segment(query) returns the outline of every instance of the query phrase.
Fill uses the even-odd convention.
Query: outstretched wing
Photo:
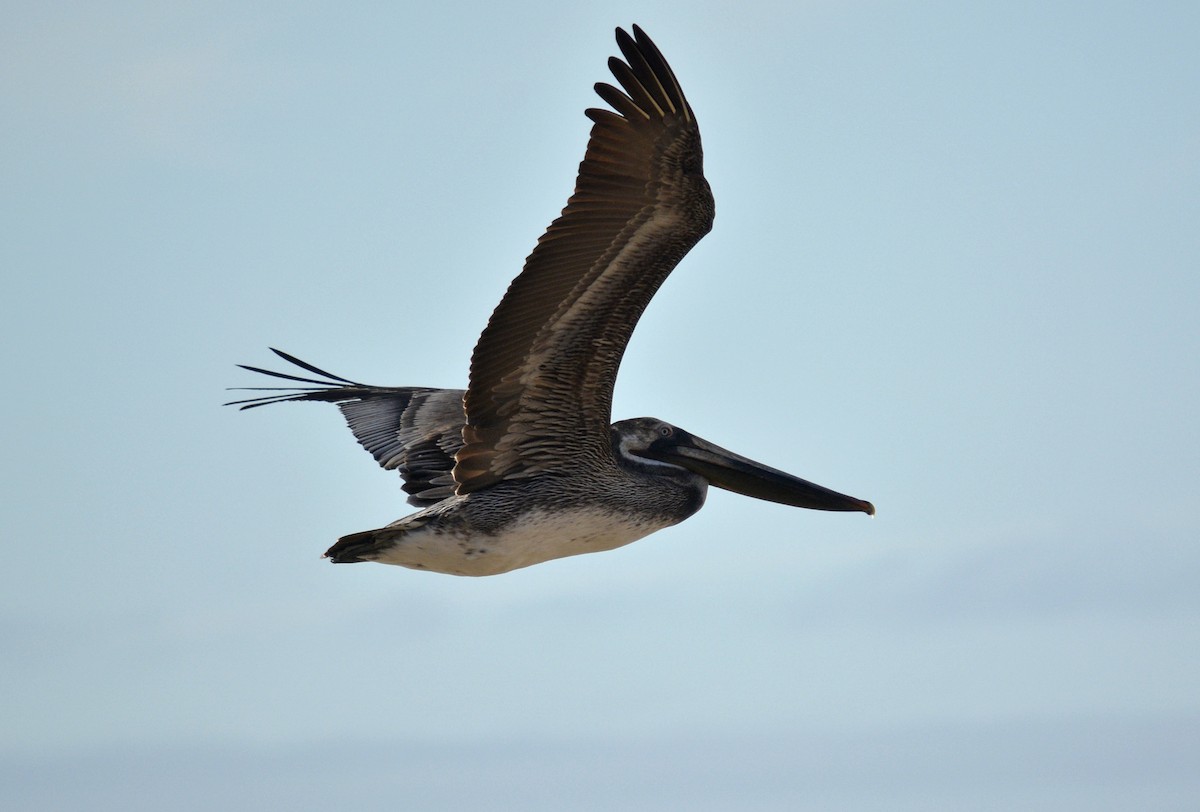
[[[361,384],[329,373],[279,350],[272,349],[279,357],[321,378],[309,378],[242,365],[244,369],[281,379],[315,385],[311,387],[247,387],[252,391],[270,391],[276,394],[235,401],[225,405],[239,405],[243,410],[273,403],[297,401],[319,401],[337,404],[357,440],[385,470],[397,470],[403,479],[409,503],[421,507],[432,505],[454,494],[452,472],[455,454],[462,448],[463,391],[415,387],[380,387]]]
[[[467,420],[453,475],[462,494],[508,479],[578,470],[612,455],[610,433],[612,393],[621,358],[634,327],[651,298],[682,257],[711,229],[715,210],[712,195],[703,174],[701,141],[695,118],[670,67],[648,37],[635,25],[633,37],[618,28],[615,36],[625,61],[610,57],[609,67],[625,92],[604,83],[594,86],[598,95],[616,111],[587,109],[594,124],[573,196],[542,237],[493,314],[474,351],[465,403]]]

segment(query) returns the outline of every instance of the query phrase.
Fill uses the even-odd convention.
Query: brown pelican
[[[244,409],[284,401],[324,401],[338,404],[354,435],[383,468],[399,471],[410,503],[422,509],[383,528],[344,536],[324,554],[335,563],[372,561],[459,575],[493,575],[562,557],[614,549],[686,519],[702,507],[709,484],[749,496],[809,509],[874,513],[873,505],[741,457],[661,420],[643,417],[610,424],[612,395],[620,361],[637,320],[668,274],[713,225],[714,201],[703,172],[700,130],[675,76],[653,42],[635,25],[632,36],[617,28],[616,39],[625,61],[612,57],[607,65],[625,92],[605,83],[594,85],[598,95],[614,109],[587,109],[593,126],[574,192],[562,213],[547,229],[495,310],[474,349],[467,390],[368,386],[334,375],[277,350],[278,356],[317,377],[303,377],[248,366],[242,368],[313,387],[261,387],[281,393],[236,401]]]

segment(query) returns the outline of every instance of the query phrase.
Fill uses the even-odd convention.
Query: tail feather
[[[332,563],[361,563],[375,560],[383,549],[393,546],[395,542],[390,539],[386,540],[379,538],[381,530],[371,530],[351,534],[342,537],[324,553],[323,557],[330,559]]]
[[[341,537],[335,545],[326,550],[322,558],[328,558],[332,564],[360,564],[364,561],[377,561],[381,555],[397,545],[401,538],[412,527],[400,528],[390,526],[373,530],[367,530]]]

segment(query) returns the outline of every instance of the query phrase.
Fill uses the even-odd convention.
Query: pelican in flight
[[[248,370],[310,386],[251,388],[276,393],[232,402],[244,409],[286,401],[336,402],[357,439],[384,469],[399,471],[409,502],[421,509],[382,528],[343,536],[324,554],[335,563],[372,561],[455,575],[494,575],[563,557],[614,549],[681,522],[702,508],[709,484],[756,498],[809,509],[874,513],[872,503],[842,494],[732,453],[663,420],[647,417],[611,422],[611,400],[620,362],[637,320],[666,277],[713,225],[715,202],[703,173],[701,141],[696,119],[672,70],[650,38],[636,25],[632,36],[617,28],[616,39],[624,60],[612,56],[607,65],[624,91],[600,82],[594,90],[612,109],[586,109],[593,125],[574,191],[561,215],[547,228],[496,309],[474,348],[467,390],[368,386],[337,376],[275,349],[277,355],[315,378],[244,366]]]

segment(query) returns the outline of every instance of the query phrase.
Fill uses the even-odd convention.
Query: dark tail
[[[393,546],[394,540],[383,540],[379,538],[382,530],[372,530],[352,534],[342,537],[331,547],[325,552],[323,557],[330,559],[334,564],[367,562],[374,560],[382,549]]]

